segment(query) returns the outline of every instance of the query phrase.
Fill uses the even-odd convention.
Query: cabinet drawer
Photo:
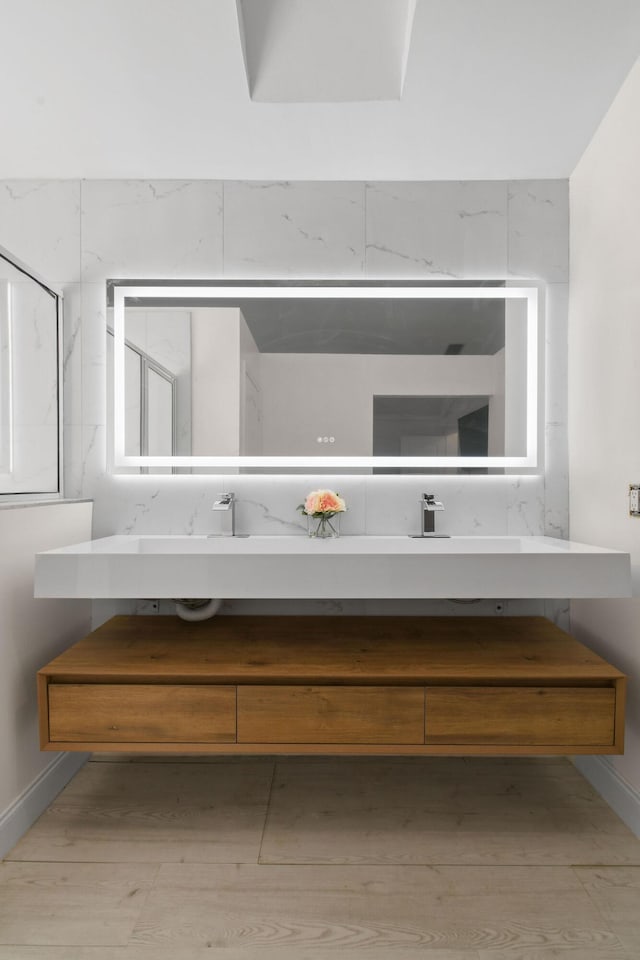
[[[425,739],[426,744],[448,744],[599,745],[611,745],[614,741],[615,691],[612,687],[430,687],[426,688]]]
[[[48,688],[50,741],[71,742],[200,742],[223,743],[235,741],[235,687],[211,685],[120,684],[75,684],[53,683]]]
[[[331,743],[350,744],[375,743],[424,744],[424,688],[361,686],[256,686],[238,686],[238,743]]]

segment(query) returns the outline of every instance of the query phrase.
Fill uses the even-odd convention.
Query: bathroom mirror
[[[58,495],[61,488],[61,464],[60,451],[61,417],[60,365],[62,328],[62,297],[9,252],[0,248],[0,497]]]
[[[501,284],[279,283],[169,285],[115,280],[109,286],[113,339],[113,460],[115,469],[239,472],[308,470],[387,473],[499,471],[537,466],[538,344],[537,288]]]

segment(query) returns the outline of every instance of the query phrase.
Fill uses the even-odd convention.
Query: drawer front
[[[362,686],[247,686],[238,686],[238,743],[323,743],[348,744],[379,743],[424,744],[424,688]]]
[[[49,706],[49,737],[52,742],[185,742],[224,743],[235,742],[236,723],[235,718],[236,696],[234,686],[141,684],[75,684],[51,683],[48,688]]]
[[[614,740],[615,690],[611,687],[456,687],[427,687],[426,692],[425,725],[425,743],[430,744],[447,744],[600,745],[612,745]]]

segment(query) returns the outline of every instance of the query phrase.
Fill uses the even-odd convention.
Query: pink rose
[[[312,515],[318,513],[335,513],[344,512],[346,509],[345,501],[337,494],[333,491],[329,490],[317,490],[310,493],[307,497],[304,504],[304,513]]]

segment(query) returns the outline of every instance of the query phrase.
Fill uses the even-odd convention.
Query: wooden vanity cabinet
[[[220,753],[465,755],[612,754],[623,752],[625,676],[544,617],[219,617],[196,624],[165,616],[117,616],[46,665],[38,674],[41,741],[43,750]]]

